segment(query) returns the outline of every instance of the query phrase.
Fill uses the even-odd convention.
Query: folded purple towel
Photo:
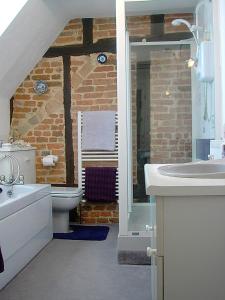
[[[118,169],[111,167],[87,167],[85,170],[85,198],[90,201],[102,201],[100,202],[109,201],[115,201],[116,199],[116,170]]]
[[[1,274],[4,270],[4,263],[2,254],[1,249],[0,247],[0,272]]]

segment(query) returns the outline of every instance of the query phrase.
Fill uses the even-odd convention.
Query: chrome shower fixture
[[[175,26],[179,26],[183,24],[184,24],[190,29],[191,28],[191,24],[187,21],[183,19],[176,19],[172,21],[172,25]]]
[[[199,42],[197,36],[196,31],[201,30],[202,30],[202,28],[198,26],[191,24],[186,20],[184,19],[175,19],[172,21],[172,25],[175,26],[179,26],[183,24],[187,26],[189,30],[192,34],[196,43],[197,48],[199,46]]]
[[[192,33],[200,29],[201,29],[201,28],[195,25],[191,25],[187,20],[183,19],[176,19],[172,21],[172,25],[175,26],[179,26],[183,24],[187,26],[188,28]]]
[[[187,27],[192,34],[197,47],[196,52],[196,57],[194,58],[190,58],[188,61],[188,67],[190,68],[194,66],[197,66],[199,55],[199,42],[197,32],[198,30],[202,30],[202,28],[198,26],[191,24],[186,20],[184,19],[174,19],[171,24],[174,26],[178,26],[183,25],[187,26]]]

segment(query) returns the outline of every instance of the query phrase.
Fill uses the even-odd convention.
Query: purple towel
[[[4,270],[4,263],[2,254],[1,249],[0,247],[0,272],[1,274]]]
[[[110,201],[108,202],[117,200],[116,199],[116,170],[118,169],[111,167],[87,167],[85,170],[85,198],[90,201]]]

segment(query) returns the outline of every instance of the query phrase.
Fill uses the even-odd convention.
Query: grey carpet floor
[[[118,226],[112,225],[107,240],[103,241],[78,241],[54,240],[47,245],[31,262],[28,266],[13,279],[0,293],[0,300],[150,300],[150,266],[134,266],[118,265],[117,260],[117,244]]]

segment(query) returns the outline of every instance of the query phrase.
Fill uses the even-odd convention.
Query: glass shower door
[[[130,98],[131,118],[130,122],[132,129],[132,170],[133,180],[132,184],[133,196],[130,206],[128,228],[129,231],[146,231],[146,225],[149,225],[149,220],[151,204],[149,202],[145,192],[144,167],[145,163],[180,163],[192,161],[192,83],[191,70],[187,65],[187,61],[191,56],[190,43],[180,42],[165,42],[151,43],[141,42],[141,43],[130,43],[130,70],[131,75]]]

